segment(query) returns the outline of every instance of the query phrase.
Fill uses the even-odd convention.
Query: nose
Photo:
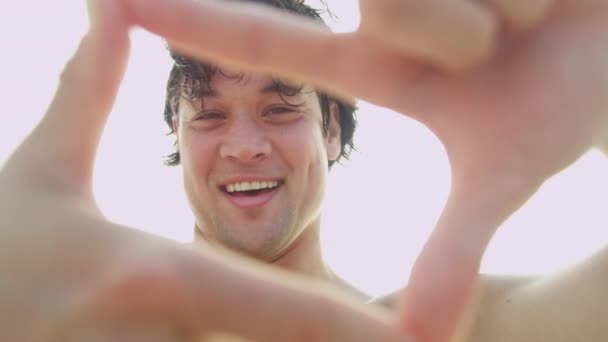
[[[272,151],[271,143],[266,134],[251,120],[238,120],[238,122],[234,122],[228,131],[220,147],[220,157],[236,160],[243,162],[259,161],[268,157]]]

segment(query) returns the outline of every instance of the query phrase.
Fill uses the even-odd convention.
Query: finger
[[[344,64],[349,64],[350,50],[353,41],[350,36],[333,34],[321,25],[300,16],[289,15],[276,9],[254,3],[178,0],[174,1],[156,0],[127,0],[126,3],[134,22],[148,30],[166,38],[172,47],[181,53],[200,60],[211,61],[225,66],[278,74],[314,84],[331,90],[344,96],[357,95],[349,92],[349,85],[353,84],[352,77],[346,77]],[[358,64],[357,71],[362,67]]]
[[[126,2],[134,21],[145,28],[166,38],[174,48],[183,53],[205,60],[221,61],[223,65],[262,71],[276,71],[291,76],[301,76],[307,79],[316,76],[331,73],[331,62],[320,60],[326,57],[326,51],[336,50],[334,35],[322,26],[302,17],[280,13],[277,9],[253,3],[199,1],[131,0]],[[325,53],[310,53],[322,51]]]
[[[89,0],[89,7],[91,22],[90,30],[83,39],[77,51],[62,73],[59,88],[48,111],[39,125],[30,136],[22,148],[28,157],[34,164],[29,168],[39,170],[43,177],[50,177],[57,181],[73,184],[78,186],[90,184],[95,151],[105,122],[112,106],[127,63],[129,46],[127,22],[117,0]]]
[[[408,55],[414,56],[448,70],[460,70],[471,66],[487,58],[493,50],[496,30],[496,21],[494,15],[484,7],[472,1],[464,0],[456,1],[428,0],[361,0],[361,30],[381,41],[390,45]]]
[[[475,312],[475,293],[481,259],[492,237],[502,222],[523,204],[534,191],[532,187],[507,182],[503,179],[485,182],[476,179],[464,182],[461,178],[453,177],[453,185],[449,199],[434,231],[417,260],[411,274],[407,289],[403,293],[399,303],[400,321],[406,331],[425,341],[447,341],[459,332],[466,331],[467,315]]]
[[[125,320],[136,318],[152,321],[175,322],[178,330],[185,337],[208,337],[220,332],[220,336],[236,336],[248,341],[280,342],[289,341],[297,342],[334,341],[365,342],[373,341],[400,342],[410,341],[393,323],[387,313],[362,304],[357,304],[343,295],[307,278],[293,276],[247,260],[236,259],[231,255],[217,255],[201,258],[200,250],[189,253],[161,253],[154,251],[155,256],[162,255],[127,268],[127,276],[122,281],[114,282],[103,295],[96,298],[96,312],[120,318],[115,314],[119,311]]]
[[[359,33],[349,34],[334,34],[298,16],[290,16],[273,8],[262,7],[254,3],[211,2],[184,0],[125,0],[132,21],[150,31],[168,39],[172,47],[193,58],[217,63],[226,66],[277,74],[310,83],[343,98],[359,97],[374,103],[396,108],[401,104],[404,96],[415,98],[413,88],[418,86],[419,75],[426,69],[418,62],[396,51],[387,51],[385,46]]]
[[[554,2],[553,0],[487,0],[497,11],[505,23],[508,28],[518,31],[524,30],[532,27],[545,17]]]

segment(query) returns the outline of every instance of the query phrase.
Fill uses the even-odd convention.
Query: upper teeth
[[[262,182],[242,182],[230,184],[226,185],[227,192],[231,193],[235,192],[248,191],[266,189],[270,189],[278,187],[278,181],[264,181]]]

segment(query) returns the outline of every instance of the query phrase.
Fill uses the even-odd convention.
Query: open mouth
[[[220,190],[226,194],[228,198],[234,204],[240,207],[254,207],[262,205],[269,201],[285,182],[281,180],[277,180],[275,181],[263,181],[241,182],[232,183],[220,186]]]

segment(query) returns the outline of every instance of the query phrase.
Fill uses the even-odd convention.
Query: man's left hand
[[[401,43],[402,31],[378,33],[378,21],[364,22],[359,30],[348,34],[332,34],[298,19],[256,6],[230,3],[156,0],[124,0],[135,22],[168,39],[173,46],[192,56],[219,61],[225,64],[281,74],[317,84],[338,94],[358,97],[403,113],[425,123],[444,144],[452,166],[452,190],[446,207],[431,238],[417,262],[402,301],[402,321],[406,329],[429,341],[444,341],[452,335],[472,294],[481,258],[489,241],[501,223],[524,203],[544,181],[572,163],[590,148],[606,141],[608,134],[608,17],[608,0],[563,0],[541,6],[538,15],[518,26],[517,11],[511,12],[504,1],[486,1],[486,15],[477,16],[480,28],[488,27],[489,36],[471,45],[471,49],[483,49],[467,55],[460,46],[419,47]],[[467,15],[450,19],[450,24],[430,29],[412,25],[407,29],[441,36],[460,29],[459,25],[466,23]],[[450,11],[422,11],[430,20],[418,20],[419,25],[442,21],[432,16]],[[425,2],[392,0],[395,9]],[[363,7],[363,19],[377,7]],[[445,7],[461,5],[461,1],[443,2]],[[494,47],[483,53],[484,44]],[[453,50],[455,61],[449,59]],[[437,51],[445,55],[438,59]],[[497,23],[493,32],[491,22]]]

